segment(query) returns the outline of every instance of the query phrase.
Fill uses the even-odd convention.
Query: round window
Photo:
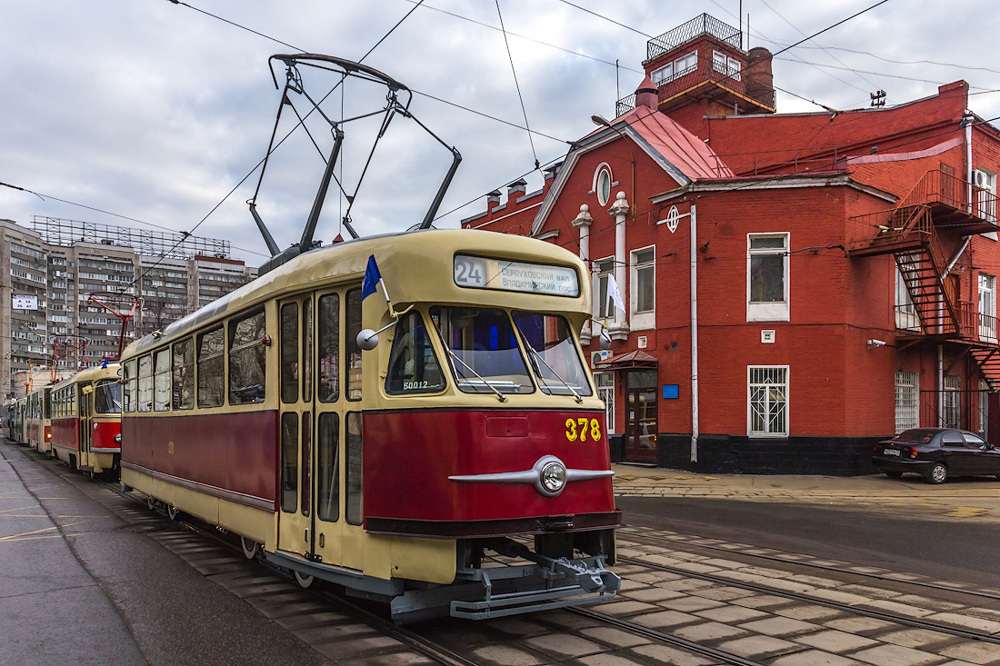
[[[610,199],[612,180],[610,172],[605,166],[599,170],[596,182],[596,192],[600,205],[606,205]]]

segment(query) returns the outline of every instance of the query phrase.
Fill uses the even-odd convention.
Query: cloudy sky
[[[271,80],[267,59],[273,54],[304,51],[360,60],[407,85],[414,93],[409,108],[418,119],[464,158],[435,226],[448,228],[485,209],[485,194],[525,175],[531,191],[542,184],[534,162],[545,165],[565,154],[567,143],[592,131],[591,114],[613,118],[616,98],[631,93],[641,80],[647,40],[706,12],[732,25],[739,25],[740,0],[622,0],[423,0],[188,0],[0,0],[3,34],[0,49],[0,182],[29,191],[0,186],[0,216],[27,226],[36,215],[229,239],[235,257],[257,266],[268,254],[245,204],[256,189],[280,97]],[[972,85],[971,109],[987,120],[1000,116],[1000,57],[995,46],[1000,14],[990,0],[741,0],[744,21],[749,13],[749,44],[778,51],[874,5],[878,6],[775,57],[774,67],[779,112],[819,111],[808,99],[840,110],[869,106],[871,91],[885,89],[889,105],[935,94],[939,85],[964,78]],[[396,117],[382,139],[350,214],[360,235],[403,230],[421,221],[452,158],[447,149],[406,118]],[[299,130],[273,154],[256,201],[281,248],[298,239],[324,165],[308,137]],[[376,130],[371,120],[345,124],[344,162],[337,174],[352,192]],[[385,91],[354,83],[333,90],[324,107],[332,118],[381,109]],[[347,199],[333,186],[316,236],[328,241],[338,234]],[[319,98],[333,89],[336,80],[320,71],[303,72],[307,92]],[[313,122],[309,127],[322,151],[330,150],[330,129]],[[277,132],[282,137],[294,127],[287,112]]]

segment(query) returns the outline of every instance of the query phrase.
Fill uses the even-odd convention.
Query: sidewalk
[[[898,511],[902,507],[916,511],[934,513],[946,518],[981,518],[1000,522],[1000,481],[989,478],[952,480],[940,485],[927,484],[919,476],[907,475],[897,481],[882,475],[845,477],[814,475],[773,475],[729,474],[705,475],[679,470],[615,462],[613,483],[616,496],[621,497],[725,499],[739,501],[774,502],[790,502],[821,505],[864,506]]]

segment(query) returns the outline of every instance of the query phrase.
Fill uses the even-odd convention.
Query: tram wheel
[[[172,521],[176,520],[180,512],[176,507],[171,505],[167,507],[167,514],[168,518]]]
[[[156,505],[156,501],[152,496],[148,496],[147,499],[147,505],[150,511],[156,510],[155,509]]]
[[[241,545],[244,556],[249,560],[255,560],[259,551],[259,545],[257,542],[250,540],[245,537],[241,537]]]
[[[310,575],[304,575],[298,571],[294,571],[294,576],[296,583],[303,589],[307,589],[312,585],[314,581],[314,577]]]

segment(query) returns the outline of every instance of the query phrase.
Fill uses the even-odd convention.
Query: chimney
[[[763,102],[768,106],[774,107],[774,92],[772,62],[772,53],[764,47],[754,47],[749,50],[747,65],[743,73],[747,95],[752,99]]]
[[[487,194],[487,204],[488,208],[492,207],[499,204],[501,196],[501,194],[497,189]]]
[[[508,200],[510,200],[514,195],[519,194],[523,195],[526,191],[526,181],[522,178],[508,185]]]
[[[635,93],[636,97],[635,107],[645,107],[656,111],[658,104],[658,89],[647,74]]]

